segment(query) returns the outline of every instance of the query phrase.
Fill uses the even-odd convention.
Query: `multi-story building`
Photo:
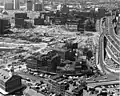
[[[65,95],[65,89],[66,85],[62,83],[63,81],[62,82],[63,78],[61,76],[57,76],[54,78],[50,79],[50,81],[49,81],[51,85],[51,91],[56,92],[54,93],[61,94],[63,96]]]
[[[22,88],[23,86],[22,87],[21,77],[17,75],[11,74],[7,71],[3,69],[0,69],[0,93],[4,94],[8,94],[12,92],[16,91]]]
[[[18,0],[14,0],[14,9],[16,10],[20,9],[20,1]]]
[[[38,71],[41,66],[42,68],[42,61],[41,61],[36,58],[32,56],[28,58],[27,58],[26,62],[27,64],[27,68],[33,71]]]
[[[98,66],[100,63],[101,69],[99,66],[98,68],[104,72],[106,74],[115,74],[113,75],[117,78],[119,78],[120,71],[119,67],[120,69],[119,57],[120,49],[120,45],[119,47],[120,42],[119,35],[118,37],[115,33],[114,26],[112,24],[112,18],[110,17],[109,16],[106,20],[106,25],[104,30],[103,28],[103,32],[100,38],[99,53],[100,58]]]
[[[33,2],[31,0],[27,0],[27,4],[25,5],[27,5],[27,9],[28,11],[32,11],[33,7]]]
[[[61,59],[59,55],[57,53],[56,55],[49,59],[48,62],[48,71],[52,72],[56,72],[58,64],[59,66],[60,64],[60,60],[61,62],[60,58]]]

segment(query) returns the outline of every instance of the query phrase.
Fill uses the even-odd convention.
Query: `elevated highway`
[[[112,59],[120,65],[120,61],[117,56],[115,56],[113,52],[111,50],[109,46],[106,47],[106,52],[110,55]]]
[[[117,38],[117,41],[116,43],[116,41],[114,38],[113,40],[113,35],[115,39],[117,37],[114,36],[116,35],[110,34],[114,32],[114,30],[111,30],[111,25],[110,27],[111,24],[108,18],[107,25],[105,28],[101,28],[102,33],[99,39],[99,53],[98,51],[99,59],[99,63],[97,65],[99,69],[99,71],[100,69],[102,73],[107,74],[114,76],[114,77],[119,79],[120,71],[120,70],[118,67],[117,69],[115,68],[110,67],[109,64],[106,63],[104,59],[104,50],[103,50],[105,46],[104,45],[104,37],[107,37],[107,41],[108,40],[112,43],[112,47],[113,46],[118,50],[116,51],[120,52],[120,46],[117,42],[119,42],[120,42]],[[100,27],[102,27],[101,25]],[[112,32],[109,32],[110,31]]]

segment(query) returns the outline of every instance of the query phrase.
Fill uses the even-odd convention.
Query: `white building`
[[[20,8],[20,1],[18,0],[14,0],[14,9],[17,10]]]

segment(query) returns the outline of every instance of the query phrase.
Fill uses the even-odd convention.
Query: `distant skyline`
[[[107,2],[114,1],[120,1],[120,0],[72,0],[73,1],[87,1],[100,2],[104,2],[109,1]],[[4,1],[8,2],[12,2],[14,0],[0,0],[0,2],[6,2]],[[47,0],[49,1],[71,1],[71,0]],[[28,0],[20,0],[20,2],[24,3],[25,2]],[[30,0],[33,1],[41,1],[39,0]],[[46,1],[48,1],[46,0],[44,0]]]

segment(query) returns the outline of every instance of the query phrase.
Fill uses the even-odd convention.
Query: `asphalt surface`
[[[99,66],[101,71],[103,71],[103,73],[108,74],[115,77],[116,80],[116,78],[119,79],[119,73],[114,73],[114,72],[112,72],[112,70],[111,70],[105,66],[106,65],[104,61],[104,58],[103,57],[104,57],[104,50],[103,50],[104,49],[104,45],[103,44],[104,44],[104,39],[103,38],[105,35],[106,32],[105,32],[106,30],[103,28],[103,31],[101,35],[99,40],[99,43],[100,45],[99,45],[99,62],[100,64],[97,65]],[[109,24],[109,23],[108,23]],[[102,27],[102,26],[101,27]],[[102,29],[102,28],[101,28]],[[108,31],[109,31],[109,30]]]
[[[112,52],[109,46],[107,46],[106,49],[107,52],[109,53],[113,60],[115,60],[119,65],[120,63],[120,62],[118,58],[117,58],[113,52],[113,50]]]

